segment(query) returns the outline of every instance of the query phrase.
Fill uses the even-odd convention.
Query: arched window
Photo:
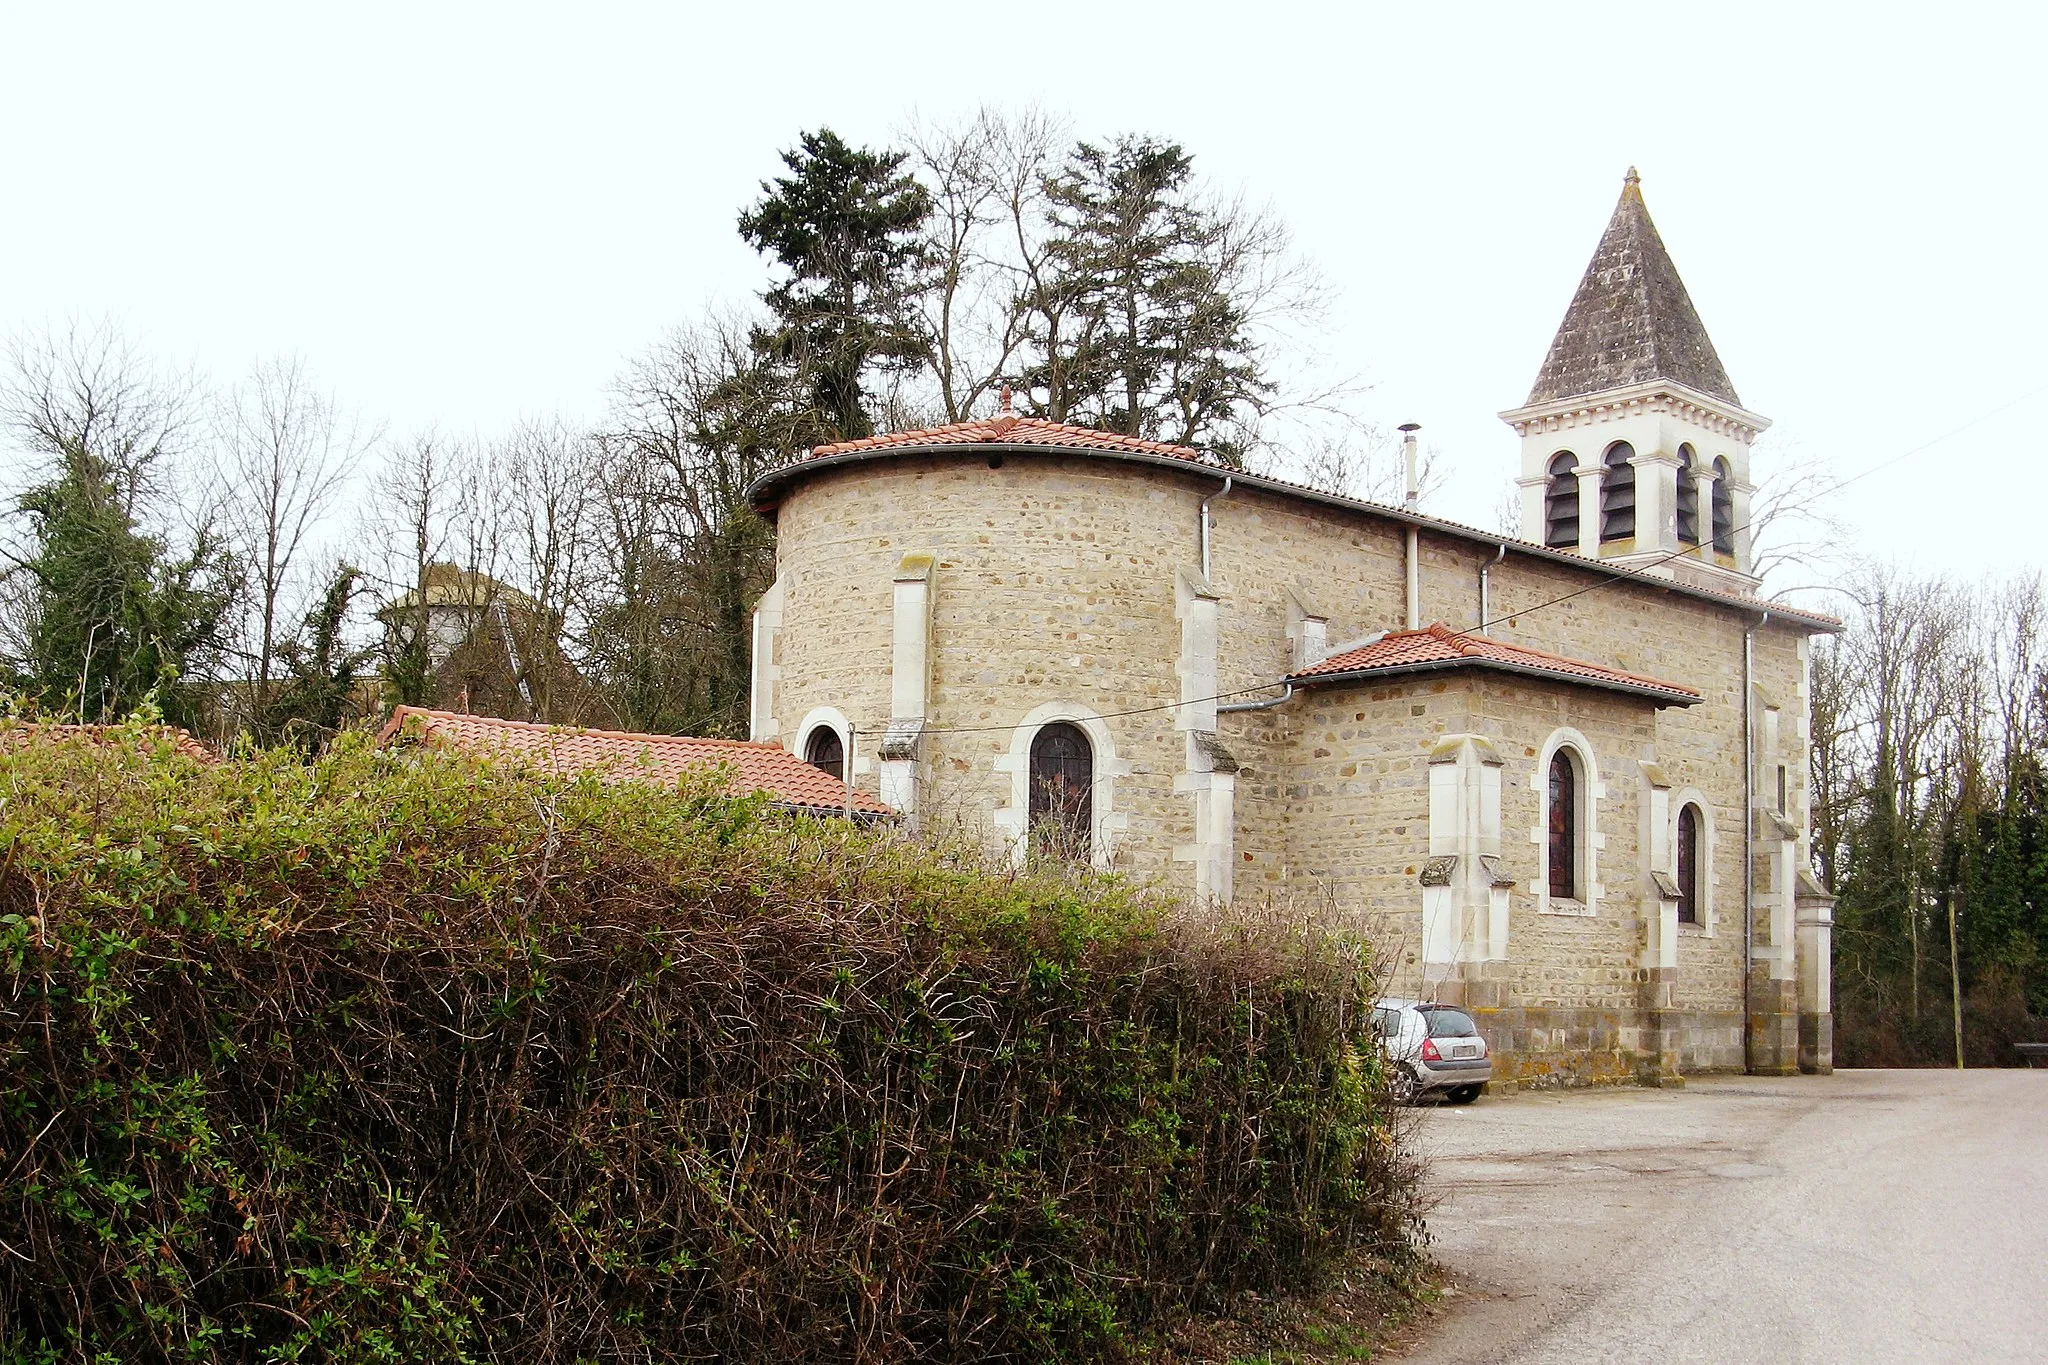
[[[1569,750],[1560,746],[1551,759],[1547,782],[1547,874],[1549,895],[1555,899],[1580,899],[1578,868],[1579,825],[1578,773]]]
[[[1633,447],[1625,442],[1617,442],[1606,451],[1600,489],[1601,537],[1602,542],[1629,539],[1635,535],[1635,476]]]
[[[1716,459],[1714,466],[1715,480],[1712,495],[1712,525],[1713,549],[1718,553],[1731,555],[1735,553],[1735,532],[1730,469],[1725,459]]]
[[[1086,860],[1092,852],[1094,761],[1089,739],[1078,725],[1059,720],[1042,726],[1031,741],[1029,760],[1029,825],[1032,849],[1062,857]]]
[[[1681,807],[1678,820],[1675,877],[1678,889],[1677,919],[1682,923],[1700,923],[1699,909],[1702,898],[1699,893],[1702,864],[1699,808],[1690,802]]]
[[[845,757],[843,741],[837,731],[828,725],[819,725],[812,729],[805,742],[803,753],[806,762],[837,779],[845,780]]]
[[[1544,504],[1544,545],[1554,548],[1575,548],[1579,543],[1579,487],[1576,472],[1577,458],[1572,452],[1567,451],[1556,454],[1549,465]]]
[[[1675,508],[1676,532],[1679,543],[1685,545],[1698,545],[1700,541],[1700,524],[1697,480],[1698,464],[1696,453],[1688,443],[1679,447]]]

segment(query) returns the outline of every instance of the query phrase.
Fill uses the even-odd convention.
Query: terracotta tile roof
[[[806,458],[819,458],[861,451],[967,444],[998,444],[1049,446],[1134,452],[1169,456],[1206,464],[1203,455],[1190,447],[1126,436],[1114,432],[1020,416],[1005,409],[994,417],[936,427],[891,433],[823,445],[812,449]]]
[[[487,755],[519,758],[546,770],[563,773],[594,773],[668,785],[690,772],[721,763],[734,771],[729,790],[737,794],[764,792],[780,805],[827,812],[845,810],[848,795],[841,781],[773,744],[554,726],[401,705],[377,737],[380,747],[407,737]],[[871,815],[891,815],[890,807],[856,789],[852,801],[854,812]]]
[[[1230,474],[1241,486],[1266,490],[1323,505],[1346,508],[1446,533],[1492,549],[1505,542],[1519,553],[1648,588],[1723,604],[1753,612],[1769,611],[1778,619],[1832,632],[1841,629],[1843,622],[1832,615],[1774,600],[1697,585],[1547,547],[1515,536],[1411,511],[1393,505],[1350,497],[1266,473],[1224,469],[1189,448],[1137,440],[1095,430],[1018,418],[1014,431],[1031,422],[1043,429],[1073,434],[1071,440],[1044,443],[1035,437],[970,434],[993,430],[1002,417],[818,447],[802,458],[760,475],[748,491],[756,507],[770,515],[786,487],[803,477],[806,464],[832,456],[876,454],[927,447],[1006,441],[1013,444],[1064,444],[1076,449],[1096,449],[1115,459],[1135,456],[1143,464],[1165,457],[1201,467],[1204,473]]]
[[[181,755],[207,765],[218,763],[218,756],[184,729],[172,726],[134,726],[29,723],[18,725],[0,726],[0,747],[26,747],[33,744],[80,740],[107,747],[135,742],[168,743]]]
[[[1439,622],[1421,630],[1391,632],[1363,646],[1336,654],[1291,676],[1300,683],[1363,674],[1392,674],[1452,667],[1479,667],[1547,677],[1645,696],[1666,705],[1690,705],[1702,700],[1696,689],[1508,643],[1489,637],[1460,633]]]

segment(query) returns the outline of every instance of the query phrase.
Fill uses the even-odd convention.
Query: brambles
[[[312,766],[270,753],[200,768],[139,734],[133,747],[0,744],[0,1158],[0,1361],[109,1353],[119,1359],[1107,1359],[1145,1348],[1182,1319],[1236,1291],[1304,1288],[1355,1249],[1402,1255],[1412,1229],[1411,1178],[1380,1095],[1359,945],[1313,928],[1185,923],[1130,887],[1054,869],[996,876],[965,855],[699,792],[552,780],[427,753],[382,755],[349,738]]]

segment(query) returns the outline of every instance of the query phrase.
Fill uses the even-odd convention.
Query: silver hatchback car
[[[1388,998],[1375,1004],[1374,1015],[1381,1041],[1393,1069],[1391,1092],[1398,1103],[1411,1103],[1434,1091],[1455,1104],[1474,1102],[1492,1075],[1490,1051],[1470,1015],[1454,1006]]]

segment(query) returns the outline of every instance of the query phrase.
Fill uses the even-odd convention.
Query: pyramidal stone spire
[[[1740,407],[1740,402],[1648,212],[1635,167],[1630,167],[1617,205],[1526,401],[1529,406],[1592,394],[1663,378]]]

